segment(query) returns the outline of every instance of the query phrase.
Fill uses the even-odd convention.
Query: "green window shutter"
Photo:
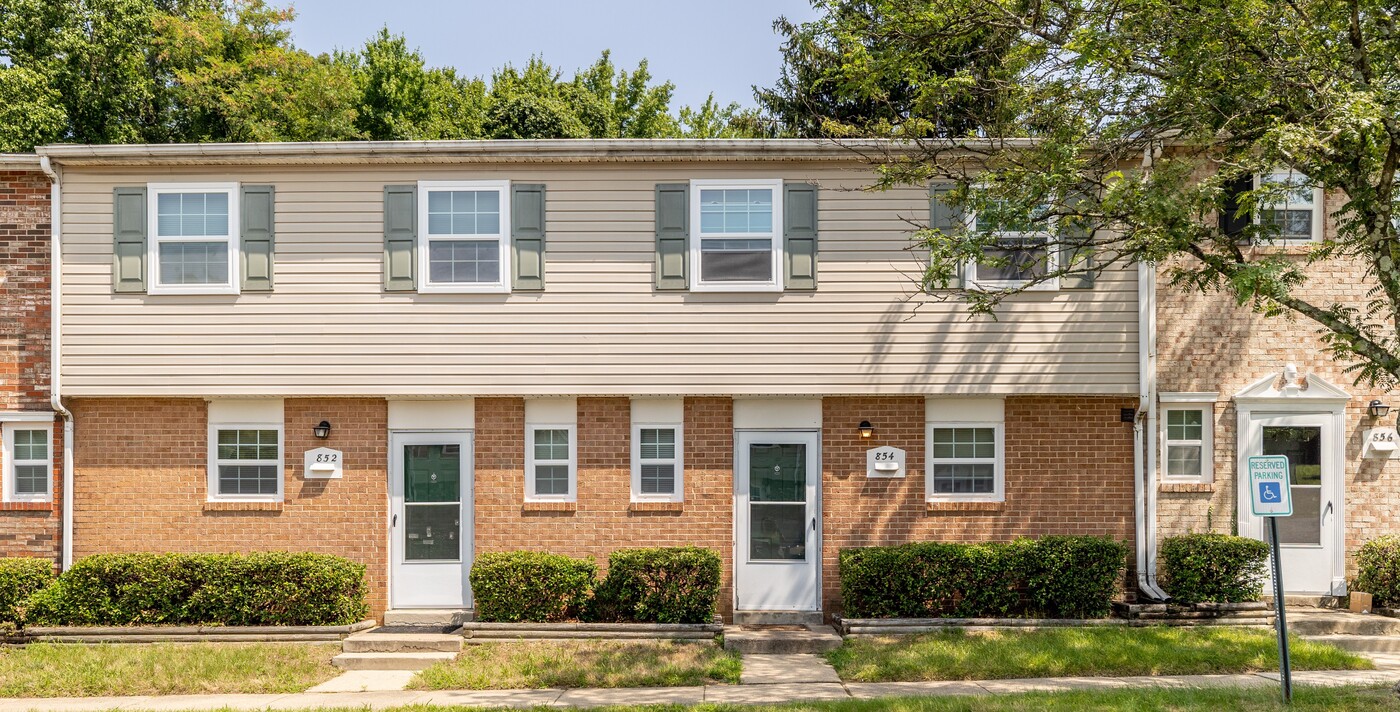
[[[113,216],[113,246],[114,250],[112,272],[113,291],[119,293],[142,293],[146,292],[147,220],[147,206],[146,189],[142,187],[116,187],[114,191]]]
[[[1061,225],[1060,234],[1062,241],[1058,257],[1061,267],[1074,270],[1060,277],[1059,284],[1061,289],[1091,289],[1094,285],[1097,273],[1092,270],[1095,266],[1095,250],[1089,241],[1092,237],[1091,225],[1081,220],[1064,220]],[[1078,203],[1078,198],[1070,204]]]
[[[416,185],[388,185],[384,189],[384,290],[389,291],[412,291],[416,290],[417,212]]]
[[[784,234],[785,290],[814,290],[817,286],[817,257],[818,247],[817,210],[818,188],[814,185],[803,183],[784,183]]]
[[[541,184],[513,184],[511,202],[512,290],[536,291],[544,289],[545,219],[545,186]]]
[[[274,187],[269,185],[247,185],[241,187],[241,282],[243,291],[271,291],[273,287],[274,224]]]
[[[655,285],[656,290],[683,290],[688,288],[689,228],[689,183],[658,184],[655,189],[655,228],[656,232]]]
[[[930,212],[929,227],[941,231],[946,235],[952,235],[966,227],[965,217],[961,208],[946,202],[945,198],[954,188],[956,184],[949,182],[936,182],[930,185]],[[965,285],[964,268],[960,265],[945,287],[952,289],[962,289]]]

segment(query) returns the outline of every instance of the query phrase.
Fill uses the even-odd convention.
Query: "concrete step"
[[[818,611],[734,611],[734,625],[738,626],[747,625],[785,625],[820,626],[824,624],[823,612]]]
[[[430,626],[443,627],[462,624],[474,620],[474,612],[470,609],[392,609],[384,613],[382,626]]]
[[[758,654],[814,654],[826,652],[838,648],[843,640],[832,626],[810,626],[801,630],[767,629],[746,629],[740,626],[726,626],[723,648],[747,655]]]
[[[343,651],[349,653],[461,652],[464,638],[459,635],[435,633],[376,633],[370,632],[356,634],[345,639],[342,643]]]
[[[1291,609],[1286,612],[1289,632],[1299,635],[1341,635],[1364,636],[1400,636],[1400,619],[1339,611],[1304,611]]]
[[[406,652],[398,653],[376,652],[344,652],[332,658],[332,664],[336,667],[347,670],[423,670],[437,663],[451,661],[456,658],[457,652]]]
[[[1358,653],[1371,653],[1400,654],[1400,636],[1344,635],[1303,635],[1303,639],[1332,645],[1336,647]]]

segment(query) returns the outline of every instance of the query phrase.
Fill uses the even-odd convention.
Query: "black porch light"
[[[331,425],[328,421],[324,420],[317,425],[313,427],[313,433],[316,439],[324,439],[328,438],[331,429]]]
[[[858,428],[861,438],[870,438],[873,434],[873,427],[869,420],[862,420],[859,425]]]
[[[1370,417],[1375,418],[1382,418],[1388,414],[1390,407],[1379,400],[1371,400],[1367,407],[1367,412]]]

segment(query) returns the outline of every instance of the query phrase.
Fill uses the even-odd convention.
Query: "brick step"
[[[723,648],[745,654],[816,654],[826,652],[841,647],[842,639],[832,626],[810,626],[804,630],[747,630],[739,626],[726,626],[724,636]]]
[[[770,611],[753,610],[749,611],[735,611],[733,617],[735,625],[786,625],[819,626],[824,624],[823,612],[817,611],[812,612],[798,611]]]
[[[1332,635],[1305,635],[1300,637],[1306,640],[1329,644],[1342,649],[1358,653],[1380,653],[1395,654],[1400,653],[1400,636],[1345,635],[1336,634]]]
[[[332,658],[332,664],[336,667],[347,670],[423,670],[437,663],[451,661],[456,658],[457,652],[403,652],[399,653],[377,652],[344,652]]]
[[[461,652],[464,639],[459,635],[436,633],[380,633],[368,632],[354,635],[345,639],[342,644],[343,651],[349,653],[455,652]]]

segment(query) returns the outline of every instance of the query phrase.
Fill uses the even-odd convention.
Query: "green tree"
[[[682,128],[681,135],[687,138],[766,138],[777,137],[775,125],[761,116],[756,109],[744,109],[735,101],[721,108],[710,93],[699,108],[682,107],[679,113],[679,122]]]
[[[26,151],[36,145],[61,140],[67,127],[68,122],[57,91],[52,88],[43,76],[27,68],[3,66],[0,70],[0,152]]]
[[[1400,32],[1395,4],[1378,0],[1124,0],[881,0],[869,3],[919,56],[866,52],[858,41],[841,58],[839,91],[862,91],[868,77],[911,75],[928,101],[951,103],[972,95],[992,98],[966,116],[977,132],[973,140],[898,142],[880,159],[880,186],[950,181],[947,203],[979,213],[978,226],[1030,226],[1059,240],[1058,264],[1042,257],[1023,288],[956,290],[976,313],[991,313],[1008,297],[1052,279],[1144,262],[1163,265],[1173,283],[1187,289],[1228,292],[1240,304],[1270,315],[1302,316],[1315,322],[1336,358],[1349,364],[1359,381],[1386,386],[1400,384],[1400,241],[1396,226],[1396,173],[1400,166]],[[1018,259],[996,231],[957,226],[919,232],[930,259],[921,287],[939,296],[967,261],[1006,266]],[[1253,182],[1251,177],[1283,167],[1326,191],[1336,208],[1335,230],[1299,251],[1277,249],[1282,213],[1273,211],[1297,186]],[[1313,266],[1333,261],[1364,266],[1367,283],[1348,291],[1305,290]],[[945,54],[962,52],[988,32],[1012,39],[970,67]],[[924,76],[928,66],[954,67],[945,73]]]

